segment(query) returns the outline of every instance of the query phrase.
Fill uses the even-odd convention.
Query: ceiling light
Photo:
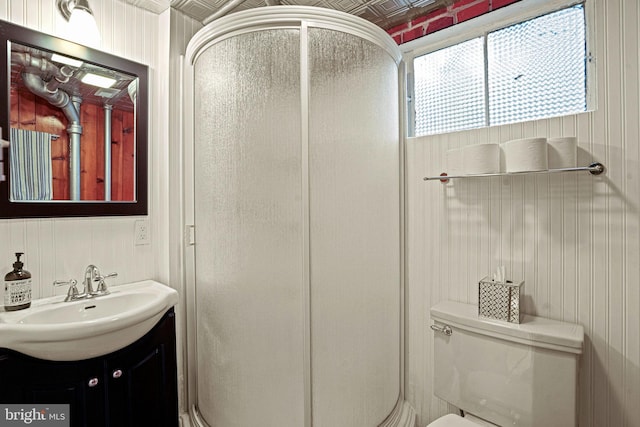
[[[97,24],[87,0],[57,0],[57,7],[68,23],[66,34],[67,38],[76,42],[94,47],[99,47],[101,39]]]
[[[86,73],[81,79],[82,82],[88,84],[99,87],[104,88],[109,88],[115,84],[117,80],[113,78],[91,73]]]
[[[57,54],[52,54],[51,59],[51,61],[66,64],[76,68],[79,68],[83,63],[82,61],[64,56]]]

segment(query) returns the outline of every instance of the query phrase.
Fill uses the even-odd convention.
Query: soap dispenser
[[[31,304],[31,295],[32,283],[31,274],[22,268],[23,264],[19,258],[24,254],[19,252],[15,253],[17,260],[13,265],[14,269],[5,275],[4,282],[4,307],[6,311],[14,311],[28,308]]]

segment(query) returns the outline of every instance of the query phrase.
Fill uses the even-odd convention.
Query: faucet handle
[[[68,280],[70,281],[54,281],[53,284],[54,287],[69,285],[69,289],[64,301],[67,302],[81,297],[77,288],[77,280],[73,279]]]
[[[77,285],[77,280],[73,279],[71,279],[67,281],[61,281],[57,280],[53,282],[53,286],[56,287],[68,285],[75,286]]]
[[[109,293],[105,279],[110,278],[116,277],[119,275],[115,272],[113,272],[103,276],[101,275],[96,276],[95,280],[99,283],[97,287],[96,292],[97,293],[104,295]]]

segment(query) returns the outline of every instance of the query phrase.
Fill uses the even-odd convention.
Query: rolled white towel
[[[506,172],[512,172],[548,170],[548,158],[546,138],[524,138],[526,139],[511,140],[503,144],[506,164]]]
[[[500,148],[499,144],[477,144],[465,146],[463,150],[464,156],[464,172],[466,175],[496,173],[500,171]]]
[[[547,140],[548,146],[548,165],[550,169],[573,168],[577,166],[577,137],[560,137],[558,138],[551,138]]]

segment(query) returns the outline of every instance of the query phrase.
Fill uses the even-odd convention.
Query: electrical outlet
[[[148,220],[144,219],[145,220],[135,220],[135,245],[146,245],[150,244],[150,232]]]

